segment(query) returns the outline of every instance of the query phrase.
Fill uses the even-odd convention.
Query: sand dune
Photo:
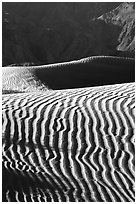
[[[42,81],[39,87],[44,87],[46,92],[37,91],[39,88],[34,81],[34,88],[30,82],[29,89],[35,91],[27,93],[28,89],[24,88],[29,82],[24,82],[25,85],[17,86],[16,81],[9,77],[18,77],[22,72],[21,68],[15,72],[15,68],[11,69],[4,68],[4,77],[3,90],[9,90],[12,88],[21,91],[25,89],[26,93],[9,93],[3,95],[3,188],[3,202],[13,201],[21,202],[28,201],[33,202],[37,201],[42,202],[53,201],[84,201],[103,202],[114,201],[133,202],[135,198],[134,193],[134,111],[134,83],[124,83],[112,85],[84,88],[60,90],[47,90]],[[24,75],[19,78],[18,83],[25,78],[25,73],[27,76],[33,73],[34,78],[39,75],[39,70],[44,69],[44,74],[48,68],[42,67],[33,72],[29,71],[33,68],[25,68]]]
[[[58,89],[79,88],[95,86],[124,83],[131,82],[135,82],[135,60],[131,58],[126,58],[106,56],[96,56],[94,57],[90,57],[75,61],[61,63],[48,65],[29,67],[3,67],[3,93],[14,92],[29,92],[42,90],[44,91],[48,89]]]
[[[134,123],[135,119],[134,110],[134,81],[135,63],[133,59],[112,57],[89,57],[82,60],[63,63],[33,67],[4,67],[3,70],[3,116],[3,126],[2,130],[3,148],[3,183],[2,190],[3,196],[3,201],[8,202],[41,201],[45,202],[52,201],[73,201],[77,202],[81,201],[102,202],[114,201],[133,202],[135,198],[134,185],[134,157],[135,153],[134,148]]]

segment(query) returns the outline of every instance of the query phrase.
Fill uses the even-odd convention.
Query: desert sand
[[[2,106],[3,110],[3,127],[2,131],[3,147],[3,201],[8,202],[42,202],[46,202],[50,201],[55,202],[62,201],[67,202],[71,201],[78,202],[132,202],[135,200],[134,183],[135,176],[134,171],[134,157],[135,153],[134,148],[134,137],[135,103],[134,92],[135,86],[133,78],[134,74],[133,64],[130,60],[130,68],[127,61],[125,72],[127,72],[131,69],[130,75],[123,75],[123,84],[121,75],[115,78],[115,85],[113,81],[108,85],[100,85],[100,76],[102,77],[102,81],[111,74],[105,71],[111,69],[113,73],[123,73],[124,66],[121,62],[117,66],[111,65],[111,61],[105,61],[102,66],[98,66],[89,72],[82,71],[88,62],[82,61],[82,67],[77,65],[81,62],[72,63],[74,70],[76,65],[76,74],[72,79],[72,67],[65,64],[61,65],[53,65],[38,67],[3,67],[3,102]],[[54,90],[54,79],[60,75],[55,81],[60,89]],[[97,85],[92,82],[95,76]],[[71,79],[65,83],[67,77]],[[79,87],[81,81],[83,88]],[[119,72],[114,69],[119,67]],[[89,86],[83,86],[84,82]],[[65,65],[65,73],[63,70]],[[81,80],[83,74],[83,82]],[[54,70],[56,74],[53,75]],[[86,76],[88,83],[86,83]]]

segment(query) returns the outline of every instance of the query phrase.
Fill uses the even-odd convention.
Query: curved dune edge
[[[120,84],[87,88],[48,91],[44,93],[40,92],[9,94],[3,95],[3,173],[3,202],[50,202],[70,202],[135,202],[134,184],[135,183],[134,164],[135,149],[134,142],[134,122],[135,118],[134,107],[134,93],[135,83]]]
[[[48,65],[29,67],[3,67],[2,71],[3,75],[2,74],[3,93],[10,92],[22,92],[43,91],[51,90],[58,89],[56,90],[63,89],[78,88],[114,84],[133,82],[135,81],[135,63],[134,59],[117,57],[103,56],[98,56],[94,57],[90,57],[75,61],[68,62]]]

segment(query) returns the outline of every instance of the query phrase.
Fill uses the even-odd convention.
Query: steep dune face
[[[3,202],[70,202],[135,202],[134,181],[134,164],[135,162],[134,157],[135,153],[134,148],[134,121],[135,117],[134,106],[134,83],[121,84],[88,88],[64,90],[41,92],[10,94],[3,95],[3,127],[2,131],[3,135]]]
[[[3,91],[8,91],[13,90],[22,92],[27,91],[32,92],[30,91],[53,89],[62,89],[75,88],[95,86],[99,85],[114,84],[122,83],[127,82],[134,82],[135,78],[135,61],[129,58],[109,57],[106,56],[102,57],[92,57],[81,59],[82,60],[68,62],[49,65],[29,67],[3,67]]]

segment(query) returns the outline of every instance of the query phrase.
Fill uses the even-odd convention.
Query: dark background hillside
[[[134,29],[135,27],[135,19],[134,14],[135,12],[134,3],[106,2],[99,3],[93,2],[78,3],[74,2],[66,3],[68,2],[62,3],[57,2],[53,3],[34,3],[14,2],[10,3],[2,3],[3,18],[2,19],[2,55],[3,67],[12,64],[25,63],[27,62],[36,64],[46,64],[71,60],[96,55],[102,55],[125,56],[134,57],[135,47],[134,41],[135,33]]]

